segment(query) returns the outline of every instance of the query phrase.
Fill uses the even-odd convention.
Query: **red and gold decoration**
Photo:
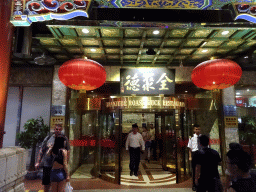
[[[59,68],[59,72],[58,73],[60,81],[65,85],[72,89],[79,90],[93,90],[100,87],[105,83],[106,79],[106,72],[103,66],[98,63],[95,61],[87,59],[74,59],[66,62]]]
[[[242,74],[242,70],[240,66],[235,62],[231,60],[225,59],[213,59],[215,60],[210,60],[203,62],[195,67],[193,71],[192,72],[191,78],[193,83],[198,87],[209,90],[220,89],[224,89],[229,87],[237,83],[240,79]]]

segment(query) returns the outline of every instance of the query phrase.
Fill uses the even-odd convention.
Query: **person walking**
[[[220,155],[217,151],[212,149],[208,147],[209,143],[209,137],[205,135],[201,135],[200,137],[199,135],[199,142],[202,148],[198,151],[196,152],[194,156],[194,160],[196,165],[195,173],[195,177],[196,191],[199,192],[207,192],[205,191],[212,192],[222,192],[223,188],[221,183],[219,174],[218,169],[218,165],[220,165],[221,161]]]
[[[35,166],[36,169],[39,169],[40,165],[43,167],[43,171],[42,184],[44,187],[44,192],[49,192],[51,182],[50,181],[50,175],[53,163],[53,159],[54,160],[52,155],[48,156],[46,154],[50,147],[54,145],[55,138],[60,137],[58,136],[63,136],[65,139],[64,147],[67,151],[67,164],[69,161],[69,153],[70,147],[68,139],[65,135],[62,134],[62,129],[63,129],[61,124],[57,124],[54,129],[54,133],[50,133],[44,140],[41,145],[40,148],[37,160]]]
[[[225,176],[226,174],[225,180],[224,191],[227,192],[229,187],[230,187],[232,179],[230,172],[229,173],[228,169],[225,170]],[[243,151],[242,145],[241,145],[238,143],[232,142],[234,143],[230,143],[229,146],[229,150],[241,150]]]
[[[194,124],[193,129],[194,132],[193,137],[190,138],[187,146],[190,150],[189,151],[189,160],[191,160],[192,172],[192,179],[193,183],[192,190],[195,191],[196,191],[195,178],[195,165],[194,156],[199,149],[200,148],[198,140],[200,135],[201,129],[199,125],[198,124]]]
[[[53,156],[53,163],[50,175],[51,187],[51,191],[58,192],[63,192],[65,188],[66,184],[66,182],[69,182],[70,178],[68,169],[67,158],[67,151],[64,147],[65,139],[63,136],[60,136],[55,138],[55,141],[53,146],[50,146],[46,154],[48,155],[46,156]]]
[[[152,150],[152,154],[153,160],[157,160],[156,148],[157,146],[155,138],[155,129],[152,123],[150,124],[150,128],[149,132],[151,137],[150,136],[150,141],[151,145],[150,150]]]
[[[150,137],[151,137],[149,132],[145,126],[141,127],[143,128],[142,136],[145,144],[145,161],[146,159],[149,163],[150,161],[150,150],[151,144]]]
[[[126,142],[126,150],[129,150],[130,156],[130,166],[129,164],[130,170],[130,175],[131,177],[134,173],[135,176],[138,176],[138,172],[140,160],[140,151],[142,146],[142,148],[143,153],[145,150],[145,145],[141,134],[139,133],[138,132],[138,126],[137,124],[133,124],[132,127],[132,132],[128,134],[128,136]]]
[[[249,172],[252,165],[252,159],[250,155],[246,152],[242,150],[229,150],[227,154],[227,167],[229,174],[230,172],[231,181],[230,185],[227,190],[229,192],[255,192],[256,190],[256,178],[255,174]]]

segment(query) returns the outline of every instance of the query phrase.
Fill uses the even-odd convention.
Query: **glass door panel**
[[[183,182],[187,179],[189,178],[189,163],[188,156],[189,156],[187,147],[188,137],[188,126],[189,120],[186,111],[179,111],[177,110],[175,114],[176,126],[176,130],[177,150],[177,163],[176,167],[177,173],[177,183]]]
[[[175,124],[175,120],[174,111],[168,111],[170,112],[160,113],[156,113],[156,130],[158,149],[158,158],[161,160],[163,169],[165,170],[169,170],[175,173],[176,169],[176,143]]]
[[[99,158],[100,172],[103,178],[111,182],[119,184],[120,182],[120,157],[121,159],[120,151],[120,147],[118,147],[120,144],[120,116],[121,110],[115,110],[117,111],[113,111],[106,113],[101,113],[99,116],[99,141],[100,150],[99,151],[100,156]]]
[[[176,166],[176,152],[177,148],[176,141],[175,121],[174,112],[172,111],[169,113],[171,114],[165,115],[165,137],[166,155],[166,165],[170,171],[175,172]]]

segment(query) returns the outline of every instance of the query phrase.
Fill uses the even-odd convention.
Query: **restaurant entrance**
[[[186,120],[184,121],[185,111],[182,107],[183,103],[173,98],[147,97],[147,101],[142,102],[140,102],[144,97],[118,97],[120,98],[109,100],[102,100],[101,108],[102,108],[99,114],[99,128],[97,133],[100,143],[100,145],[97,156],[96,168],[101,178],[117,184],[128,185],[136,181],[136,185],[141,186],[149,185],[156,186],[161,185],[158,183],[180,183],[189,177],[189,163],[186,163],[185,157],[188,157],[188,152],[186,148],[186,143],[188,136],[188,132],[185,128],[184,124]],[[149,131],[150,127],[152,123],[155,138],[154,145],[151,146],[149,162],[147,159],[146,154],[141,154],[141,160],[138,177],[130,176],[129,163],[129,152],[125,150],[125,143],[127,136],[131,129],[133,123],[137,123],[139,127],[139,132],[142,132],[142,126],[146,126]],[[137,106],[135,105],[140,105],[144,103],[143,107]],[[148,106],[144,105],[147,102]]]

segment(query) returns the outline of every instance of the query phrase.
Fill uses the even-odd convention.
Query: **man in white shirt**
[[[196,165],[193,156],[194,158],[194,156],[199,149],[200,145],[199,142],[198,142],[201,130],[199,125],[198,124],[194,124],[194,133],[193,137],[190,138],[188,144],[188,146],[186,147],[190,148],[189,153],[189,160],[193,160],[191,161],[192,169],[192,173],[193,185],[192,190],[195,191],[196,191],[195,176],[195,169]]]
[[[145,143],[144,143],[142,135],[139,133],[138,132],[138,126],[137,124],[133,124],[132,127],[132,132],[128,134],[128,136],[126,142],[126,150],[130,149],[129,150],[130,156],[130,166],[129,164],[130,170],[130,175],[131,177],[134,173],[135,176],[138,176],[138,171],[140,160],[140,148],[141,146],[144,153],[145,149]]]

